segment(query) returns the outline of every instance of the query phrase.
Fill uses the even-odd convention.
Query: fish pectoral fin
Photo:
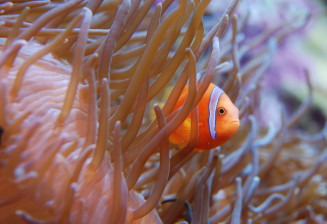
[[[191,129],[191,118],[187,118],[183,123],[182,125],[184,126],[185,133],[184,133],[185,135],[184,136],[188,138],[190,137]]]
[[[191,120],[190,118],[186,118],[186,119],[175,132],[171,135],[169,139],[171,143],[178,145],[179,148],[181,148],[187,145],[189,141],[191,130]]]

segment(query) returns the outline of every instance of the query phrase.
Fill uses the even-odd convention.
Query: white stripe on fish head
[[[209,129],[212,139],[216,139],[216,112],[219,100],[221,96],[224,91],[218,87],[216,85],[212,90],[209,103],[209,121],[208,119],[209,125]]]

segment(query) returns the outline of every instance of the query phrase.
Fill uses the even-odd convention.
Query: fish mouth
[[[233,130],[235,132],[238,130],[240,125],[240,121],[238,120],[234,120],[230,122],[230,126],[231,130]]]
[[[240,121],[238,120],[234,120],[229,123],[232,125],[236,125],[236,123],[239,127]]]

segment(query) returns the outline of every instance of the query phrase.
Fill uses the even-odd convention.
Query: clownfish
[[[221,145],[231,138],[235,134],[239,127],[239,111],[238,109],[223,90],[211,82],[208,88],[198,104],[198,115],[199,119],[198,130],[198,141],[194,150],[209,150]],[[169,139],[170,143],[174,144],[181,148],[185,147],[189,141],[191,130],[191,114],[189,114],[185,121],[170,135]],[[185,86],[181,95],[179,98],[173,111],[174,111],[183,106],[188,94],[188,86]]]

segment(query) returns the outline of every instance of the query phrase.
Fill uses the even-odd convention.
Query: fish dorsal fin
[[[210,96],[209,105],[209,121],[208,119],[209,125],[209,129],[212,139],[216,139],[216,112],[219,100],[221,96],[224,92],[222,89],[216,86],[212,89],[212,91]]]

